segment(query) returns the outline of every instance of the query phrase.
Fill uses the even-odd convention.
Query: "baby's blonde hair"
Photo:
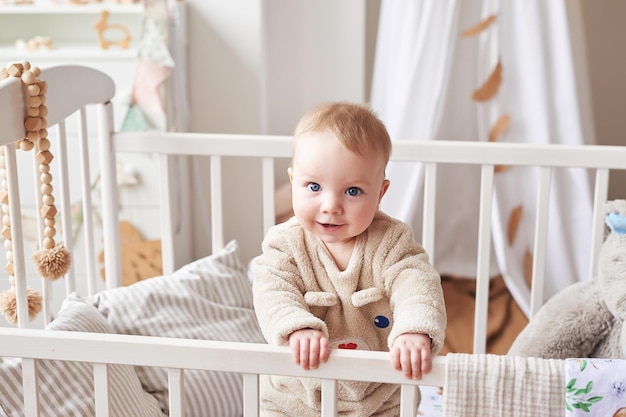
[[[392,146],[389,134],[384,124],[378,117],[373,110],[363,105],[345,102],[332,102],[317,106],[309,111],[301,118],[294,131],[294,150],[297,145],[298,138],[304,134],[314,132],[323,132],[327,131],[333,133],[342,144],[349,150],[359,155],[364,155],[370,152],[380,155],[385,166],[389,160]]]

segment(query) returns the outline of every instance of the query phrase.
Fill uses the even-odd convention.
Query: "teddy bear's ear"
[[[618,234],[626,234],[626,200],[613,200],[608,202],[607,203],[605,209],[605,221],[608,227],[614,232]]]
[[[608,213],[605,218],[606,223],[612,231],[618,234],[626,234],[626,216],[619,213]]]

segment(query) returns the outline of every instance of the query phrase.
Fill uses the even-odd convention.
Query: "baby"
[[[268,343],[290,346],[296,364],[305,369],[314,369],[327,360],[333,348],[390,351],[391,364],[408,378],[419,379],[431,369],[432,358],[442,347],[446,323],[445,307],[439,274],[429,263],[427,254],[415,240],[409,226],[379,211],[379,204],[389,186],[385,170],[391,151],[391,140],[384,125],[371,110],[363,106],[349,103],[330,103],[315,108],[304,115],[295,129],[292,161],[288,171],[292,187],[293,218],[270,229],[262,244],[263,253],[252,262],[255,311]],[[320,416],[320,382],[314,379],[266,376],[261,387],[262,416]],[[338,409],[342,416],[399,416],[399,386],[340,380]]]

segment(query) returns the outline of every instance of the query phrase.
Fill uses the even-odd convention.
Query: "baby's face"
[[[384,162],[379,155],[358,155],[346,149],[332,133],[322,132],[312,132],[298,138],[292,165],[289,172],[292,183],[292,200],[294,212],[302,227],[320,237],[327,245],[352,243],[353,238],[363,232],[371,223],[389,183],[384,177]]]

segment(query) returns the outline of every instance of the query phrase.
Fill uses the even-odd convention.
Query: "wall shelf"
[[[14,14],[18,15],[27,14],[98,14],[105,9],[109,11],[113,14],[142,14],[144,10],[143,3],[129,4],[120,4],[109,1],[85,4],[68,4],[56,2],[48,0],[36,0],[31,4],[0,4],[0,14]]]

